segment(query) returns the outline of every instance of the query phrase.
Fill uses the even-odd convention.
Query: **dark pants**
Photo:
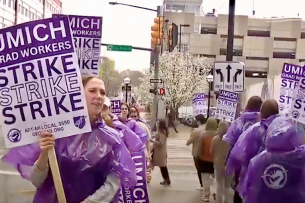
[[[243,202],[242,199],[237,191],[235,191],[234,194],[234,203],[242,203]]]
[[[160,167],[161,174],[164,180],[166,181],[170,181],[169,175],[168,171],[167,166],[163,166],[165,167]]]
[[[198,177],[200,184],[201,187],[203,187],[201,174],[198,162],[196,158],[194,156],[193,158],[197,172]]]

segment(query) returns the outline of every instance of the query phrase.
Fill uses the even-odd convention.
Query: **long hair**
[[[133,106],[130,106],[129,110],[132,108],[134,108],[136,111],[138,118],[140,117],[139,110],[138,111],[137,107]]]
[[[158,129],[159,131],[164,133],[166,136],[167,138],[169,133],[168,132],[168,128],[166,124],[166,121],[164,119],[160,119],[158,123],[159,123]]]
[[[124,104],[127,108],[128,110],[127,118],[131,117],[130,116],[130,108],[128,104],[124,102],[122,103],[121,104],[121,108]]]

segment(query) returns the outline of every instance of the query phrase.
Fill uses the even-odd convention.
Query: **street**
[[[177,135],[171,128],[168,143],[168,165],[171,182],[171,186],[165,187],[159,184],[162,179],[160,171],[157,166],[153,172],[152,180],[149,186],[150,203],[196,203],[201,202],[201,192],[196,190],[199,185],[196,172],[191,154],[191,146],[189,147],[185,145],[186,141],[187,140],[191,129],[181,125],[177,127],[179,132]],[[0,203],[30,203],[32,198],[34,188],[29,182],[24,180],[6,164],[0,162]],[[210,203],[214,203],[215,201],[211,199]],[[4,145],[1,145],[1,149],[4,149]]]

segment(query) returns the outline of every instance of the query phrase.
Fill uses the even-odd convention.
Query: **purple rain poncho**
[[[119,120],[128,127],[135,133],[138,135],[144,145],[146,145],[147,139],[147,133],[141,128],[137,122],[137,121],[134,120],[130,118],[127,119],[127,121],[123,121],[123,119],[119,117]]]
[[[248,128],[252,125],[259,121],[260,114],[257,112],[245,112],[241,114],[241,116],[234,121],[233,122],[230,126],[226,134],[225,136],[224,134],[223,141],[224,141],[230,144],[231,147],[233,147],[237,141],[240,135]]]
[[[265,144],[266,146],[266,150],[262,152],[251,160],[248,169],[243,186],[243,191],[245,191],[244,203],[304,203],[305,199],[305,147],[302,143],[302,139],[298,134],[293,123],[287,119],[282,117],[274,120],[269,127],[267,131]]]
[[[77,135],[59,139],[56,140],[55,148],[62,181],[67,201],[67,203],[79,203],[89,196],[95,193],[104,183],[107,177],[111,172],[121,179],[121,184],[127,187],[133,186],[137,183],[136,176],[136,167],[125,145],[121,140],[116,130],[105,125],[103,121],[97,121],[97,127],[92,132],[80,135]],[[13,165],[20,173],[23,178],[29,179],[32,168],[40,153],[39,144],[33,144],[11,149],[3,158],[4,161]],[[53,181],[50,169],[48,176],[43,183],[37,190],[34,198],[33,203],[57,203],[57,199]]]
[[[240,171],[239,178],[239,182],[236,189],[242,197],[244,192],[241,190],[241,186],[244,180],[245,175],[248,167],[248,165],[251,159],[265,149],[265,143],[266,131],[274,119],[279,117],[279,115],[274,115],[266,119],[262,119],[262,120],[249,127],[246,131],[244,131],[232,149],[227,159],[227,163],[226,168],[227,175],[230,175]]]
[[[133,131],[120,121],[116,115],[112,114],[113,120],[113,125],[115,128],[119,133],[126,146],[130,153],[144,151],[145,147],[142,142],[138,135],[133,132]]]
[[[139,122],[141,122],[145,124],[148,128],[151,133],[152,133],[152,130],[149,124],[143,119],[139,117],[137,120]]]

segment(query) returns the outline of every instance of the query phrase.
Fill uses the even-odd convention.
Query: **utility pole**
[[[154,128],[156,124],[156,122],[158,118],[158,92],[155,92],[153,99],[153,113],[151,126],[152,126],[154,130]],[[155,46],[154,53],[155,57],[154,64],[154,78],[157,79],[159,78],[159,56],[160,52],[159,50],[159,46],[157,43]],[[161,8],[159,5],[157,8],[157,16],[158,18],[161,14]],[[154,85],[154,89],[156,90],[158,89],[158,85],[156,82]]]
[[[228,27],[227,44],[226,61],[233,61],[233,56],[234,38],[234,29],[235,11],[235,0],[229,0],[229,10],[228,23]],[[239,93],[238,96],[238,103],[235,117],[237,118],[241,115],[240,114],[242,107],[241,103],[242,99],[242,94],[244,93]]]

